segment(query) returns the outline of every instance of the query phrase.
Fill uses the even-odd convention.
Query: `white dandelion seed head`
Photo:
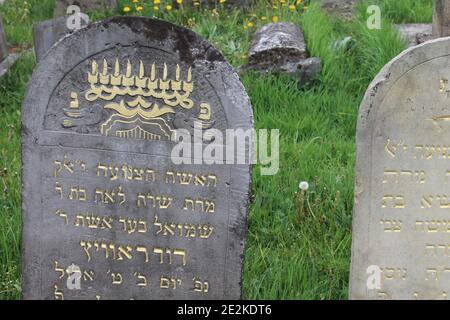
[[[302,181],[301,183],[300,181],[299,188],[304,191],[308,190],[309,186],[308,182],[304,181]]]

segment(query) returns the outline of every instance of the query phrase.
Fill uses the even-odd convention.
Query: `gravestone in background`
[[[449,192],[450,178],[450,39],[443,38],[428,42],[405,51],[386,65],[370,86],[360,107],[358,119],[355,200],[353,231],[352,264],[350,279],[350,299],[447,299],[450,292],[450,215],[450,196]]]
[[[107,10],[113,12],[117,11],[118,7],[118,0],[57,0],[55,5],[53,17],[56,18],[66,16],[67,12],[67,8],[72,5],[75,5],[79,7],[83,13],[92,12],[90,11]]]
[[[175,164],[171,159],[175,129],[184,129],[192,133],[195,126],[204,130],[212,128],[223,132],[227,129],[251,129],[253,121],[249,99],[237,75],[218,51],[191,31],[162,21],[135,17],[118,17],[90,25],[65,38],[52,48],[39,64],[32,77],[23,107],[23,245],[23,294],[26,299],[235,299],[240,298],[243,259],[252,166],[248,164]],[[198,153],[184,154],[187,159],[199,159]],[[201,150],[210,145],[196,141]]]
[[[17,60],[20,56],[20,53],[13,53],[9,54],[8,44],[7,42],[5,33],[3,25],[3,21],[1,15],[0,16],[0,77],[1,77],[7,73],[9,69]]]
[[[60,17],[58,18],[49,20],[37,23],[33,25],[33,34],[35,51],[36,57],[36,61],[39,62],[51,47],[59,40],[68,34],[74,31],[67,28],[67,17]],[[85,21],[80,20],[80,26],[84,26],[87,25]]]

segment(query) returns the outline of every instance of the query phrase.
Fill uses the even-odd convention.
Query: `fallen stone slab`
[[[408,43],[408,47],[414,46],[424,41],[424,39],[428,38],[428,35],[431,35],[432,31],[432,24],[396,24],[395,26],[399,33],[402,38]]]
[[[72,5],[77,5],[80,9],[84,13],[92,11],[102,10],[117,11],[118,9],[118,0],[57,0],[55,5],[53,17],[56,18],[66,16],[67,12],[67,8]]]
[[[254,70],[263,73],[279,73],[286,74],[298,80],[301,87],[312,80],[315,76],[321,72],[322,64],[320,58],[309,58],[303,32],[299,26],[293,23],[281,22],[279,23],[271,23],[264,26],[257,30],[251,44],[248,56],[248,63],[246,67],[247,70]]]
[[[36,60],[38,62],[42,59],[50,48],[59,40],[65,36],[73,32],[74,31],[67,28],[66,17],[60,17],[58,18],[49,20],[37,23],[33,25],[33,32]],[[88,24],[83,22],[82,27]]]

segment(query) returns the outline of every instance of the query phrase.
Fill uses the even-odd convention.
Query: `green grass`
[[[368,30],[365,25],[367,3],[358,6],[357,16],[353,22],[343,22],[327,15],[313,3],[304,2],[310,6],[305,13],[291,12],[288,8],[274,9],[265,1],[261,1],[247,12],[235,11],[227,13],[219,8],[215,11],[188,10],[157,13],[162,18],[192,28],[220,49],[235,67],[243,64],[254,29],[265,22],[259,18],[265,16],[270,20],[274,14],[282,21],[293,21],[303,26],[311,55],[322,57],[324,70],[314,85],[300,90],[294,80],[281,76],[262,76],[245,72],[241,78],[252,100],[257,128],[280,128],[280,171],[276,176],[259,176],[259,167],[255,168],[253,191],[254,198],[249,217],[249,230],[245,261],[244,284],[244,299],[347,299],[349,273],[355,151],[355,131],[358,107],[367,86],[382,66],[401,51],[405,46],[390,24],[401,22],[427,22],[431,20],[432,0],[377,0],[382,9],[382,30]],[[30,53],[24,55],[0,82],[0,169],[5,167],[0,179],[0,299],[20,299],[20,256],[21,208],[20,181],[21,164],[20,153],[20,111],[27,83],[35,63],[34,55]],[[8,39],[15,46],[29,48],[32,43],[31,27],[34,22],[51,18],[54,0],[29,0],[26,8],[23,1],[8,0],[0,9],[4,15]],[[308,181],[310,186],[302,206],[294,199],[301,179]],[[353,40],[348,48],[332,49],[332,43],[349,35]],[[109,14],[97,13],[92,18],[99,19]],[[146,7],[142,15],[152,15],[152,11]],[[256,26],[249,28],[242,27],[250,21]],[[121,0],[121,6],[129,4],[127,0]]]

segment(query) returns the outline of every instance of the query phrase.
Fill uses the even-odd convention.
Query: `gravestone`
[[[80,8],[81,12],[85,13],[93,11],[105,10],[109,11],[114,12],[118,10],[118,0],[57,0],[55,5],[53,17],[56,18],[66,16],[67,12],[67,8],[72,5],[76,5]]]
[[[251,177],[251,165],[225,163],[217,159],[213,164],[202,162],[198,152],[210,147],[210,128],[222,133],[231,129],[250,130],[253,126],[252,111],[249,99],[236,73],[217,50],[191,31],[163,21],[136,17],[117,17],[90,25],[63,39],[46,54],[32,76],[22,110],[23,198],[23,294],[26,299],[234,299],[240,298],[244,247]],[[171,155],[178,143],[177,128],[192,133],[195,127],[205,134],[203,142],[196,139],[193,154],[183,153],[184,163],[178,164]],[[250,140],[240,152],[249,152]],[[218,147],[222,146],[218,140],[212,140]],[[210,159],[205,152],[204,160]]]
[[[33,33],[36,61],[39,62],[47,52],[57,41],[73,31],[67,27],[67,17],[60,17],[58,18],[49,20],[37,23],[33,25]],[[86,22],[80,19],[80,26],[87,26]]]
[[[353,231],[352,263],[350,278],[350,299],[447,299],[450,292],[450,243],[448,235],[450,228],[449,210],[450,200],[448,189],[450,182],[450,83],[450,39],[440,38],[406,50],[386,65],[372,83],[365,95],[359,111],[356,141],[357,146],[355,200]]]
[[[4,76],[8,71],[11,66],[15,63],[20,56],[20,53],[13,53],[9,54],[8,44],[6,40],[6,36],[4,31],[2,18],[0,14],[0,77]]]

